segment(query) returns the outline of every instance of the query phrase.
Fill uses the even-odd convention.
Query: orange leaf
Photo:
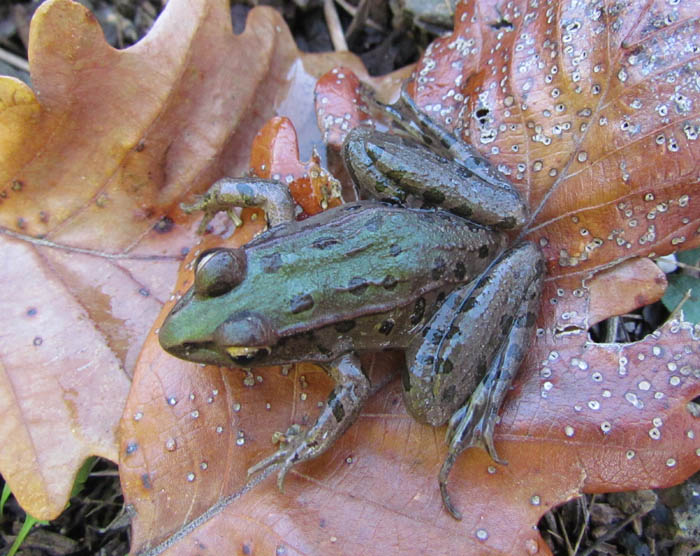
[[[685,404],[700,392],[697,334],[688,323],[670,322],[640,343],[603,345],[589,342],[586,329],[594,322],[659,298],[666,281],[650,260],[631,258],[669,247],[670,242],[649,241],[628,222],[627,209],[638,215],[647,192],[664,196],[663,230],[698,226],[697,210],[688,209],[698,186],[682,168],[694,159],[690,142],[671,163],[656,153],[645,165],[668,164],[668,179],[660,183],[642,177],[634,144],[607,150],[592,123],[608,104],[592,105],[602,94],[608,103],[618,96],[613,80],[625,63],[624,48],[590,50],[588,57],[607,55],[602,73],[582,57],[578,75],[570,59],[596,40],[620,41],[620,27],[630,34],[653,17],[632,7],[595,25],[562,6],[549,12],[471,3],[460,4],[456,33],[435,43],[418,64],[415,95],[425,110],[478,147],[518,184],[535,209],[528,235],[544,247],[550,269],[536,338],[502,412],[495,442],[509,466],[495,465],[481,450],[462,453],[450,479],[454,498],[464,512],[464,521],[456,522],[443,510],[435,478],[446,453],[441,431],[416,424],[404,412],[398,380],[373,397],[358,420],[330,452],[291,471],[284,494],[279,494],[272,479],[246,486],[244,470],[274,449],[269,440],[275,431],[312,420],[332,383],[314,366],[302,365],[287,375],[277,369],[256,369],[250,376],[206,366],[194,373],[186,363],[169,363],[167,376],[158,362],[146,361],[132,392],[124,420],[122,478],[139,515],[134,532],[136,550],[170,547],[172,553],[217,553],[239,545],[243,551],[340,554],[451,552],[477,554],[549,553],[533,526],[547,509],[582,493],[661,486],[676,483],[698,469],[695,423]],[[322,79],[316,100],[325,137],[337,144],[347,129],[364,118],[351,95],[358,87],[349,71],[340,68]],[[576,30],[579,18],[580,34],[560,43],[547,42],[547,29]],[[600,166],[623,165],[630,179],[603,180]],[[577,83],[595,79],[609,88],[577,91]],[[369,368],[373,379],[393,366],[383,361]],[[697,93],[683,80],[684,94],[696,103]],[[537,45],[555,49],[555,58],[545,58]],[[508,31],[491,24],[503,19],[514,22]],[[647,38],[648,48],[665,48],[654,41],[664,36]],[[652,124],[641,135],[657,132]],[[630,275],[641,283],[630,288]]]
[[[295,200],[302,208],[304,217],[318,213],[326,208],[339,205],[342,201],[340,193],[340,183],[326,170],[320,166],[320,157],[314,148],[310,163],[302,164],[299,160],[299,151],[296,132],[291,121],[285,117],[278,117],[268,121],[256,136],[251,151],[251,172],[258,177],[280,180],[287,184]]]

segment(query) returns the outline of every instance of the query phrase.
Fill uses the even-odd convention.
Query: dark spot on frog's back
[[[451,404],[455,397],[456,389],[456,385],[451,385],[444,389],[441,396],[441,401],[446,404]]]
[[[433,189],[428,189],[423,192],[423,198],[427,203],[432,204],[439,204],[443,202],[445,198],[444,193],[438,189],[432,188]]]
[[[453,337],[461,332],[460,326],[453,324],[445,335],[444,338],[445,340],[449,340],[453,338]]]
[[[336,331],[343,333],[348,332],[354,328],[356,324],[354,320],[346,320],[344,321],[338,322],[335,326]]]
[[[360,277],[353,277],[350,281],[348,285],[347,290],[353,294],[359,296],[363,294],[366,290],[368,286],[367,282],[364,278]]]
[[[330,237],[323,237],[314,241],[311,246],[316,249],[324,249],[342,243],[338,238]]]
[[[487,245],[482,245],[479,249],[479,258],[484,258],[488,257],[489,253],[489,249]]]
[[[389,318],[383,321],[379,329],[380,334],[389,335],[393,328],[395,324],[394,320]]]
[[[525,326],[528,327],[534,326],[536,322],[537,316],[536,314],[532,312],[528,312],[526,316]]]
[[[433,266],[431,271],[431,275],[433,280],[439,280],[444,273],[446,266],[445,260],[439,257],[434,260]]]
[[[513,217],[506,217],[502,222],[499,227],[502,229],[511,229],[515,227],[516,225],[516,219]]]
[[[499,324],[500,328],[501,328],[503,333],[506,334],[510,331],[513,323],[513,316],[508,314],[503,314],[500,319]]]
[[[275,273],[281,268],[282,264],[282,257],[280,253],[275,253],[273,254],[264,256],[261,260],[262,267],[265,273]]]
[[[473,212],[471,208],[467,205],[460,205],[462,206],[455,207],[451,209],[452,213],[463,218],[470,218]]]
[[[544,259],[540,257],[537,262],[536,265],[536,273],[540,275],[545,273],[545,263]]]
[[[333,391],[332,390],[328,399],[327,404],[331,409],[334,416],[337,422],[340,423],[344,419],[345,415],[345,411],[342,403],[338,400]]]
[[[460,308],[459,312],[461,313],[466,312],[470,310],[476,305],[476,301],[475,297],[469,297]]]
[[[443,359],[440,363],[438,367],[438,372],[442,374],[447,374],[451,373],[454,367],[452,361],[448,359]]]
[[[395,288],[398,282],[396,278],[391,275],[387,275],[382,282],[382,286],[386,289],[391,290]]]
[[[410,321],[412,325],[414,325],[421,321],[424,315],[425,307],[425,299],[422,297],[417,300],[413,311],[410,317]]]
[[[313,297],[309,294],[301,294],[294,297],[290,302],[290,309],[293,314],[296,314],[308,310],[312,308],[314,304]]]
[[[461,281],[465,278],[466,274],[466,268],[464,264],[460,260],[455,266],[455,268],[454,273],[456,278]]]

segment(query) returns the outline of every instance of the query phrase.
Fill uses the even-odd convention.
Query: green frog
[[[357,187],[374,199],[343,204],[302,221],[294,221],[294,204],[285,185],[271,180],[223,178],[186,211],[204,210],[203,228],[216,213],[239,205],[264,207],[270,228],[241,248],[217,248],[200,254],[195,264],[195,283],[174,307],[158,333],[162,348],[176,357],[199,363],[245,368],[311,361],[320,364],[336,383],[316,422],[309,429],[291,426],[278,450],[249,470],[250,475],[275,466],[281,491],[286,473],[295,465],[321,455],[357,419],[371,386],[361,367],[358,352],[392,349],[405,351],[404,396],[407,409],[418,421],[435,426],[447,424],[448,455],[438,477],[445,508],[458,520],[462,517],[449,498],[446,481],[457,456],[467,447],[482,446],[496,462],[504,463],[494,449],[493,434],[499,409],[526,352],[534,328],[544,273],[544,260],[537,246],[524,240],[511,245],[505,231],[521,231],[528,221],[528,209],[513,186],[487,161],[419,111],[405,92],[392,112],[414,138],[359,127],[349,132],[343,147],[344,161]]]

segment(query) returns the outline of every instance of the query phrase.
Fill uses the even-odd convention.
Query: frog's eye
[[[246,257],[244,249],[228,249],[220,248],[206,251],[200,255],[196,262],[194,288],[197,295],[205,297],[215,297],[225,294],[240,283],[246,275]]]

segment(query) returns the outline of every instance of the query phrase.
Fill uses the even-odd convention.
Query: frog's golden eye
[[[218,248],[206,251],[200,255],[196,262],[194,288],[197,295],[205,297],[215,297],[225,294],[241,282],[246,275],[246,254],[243,248],[233,249]]]

